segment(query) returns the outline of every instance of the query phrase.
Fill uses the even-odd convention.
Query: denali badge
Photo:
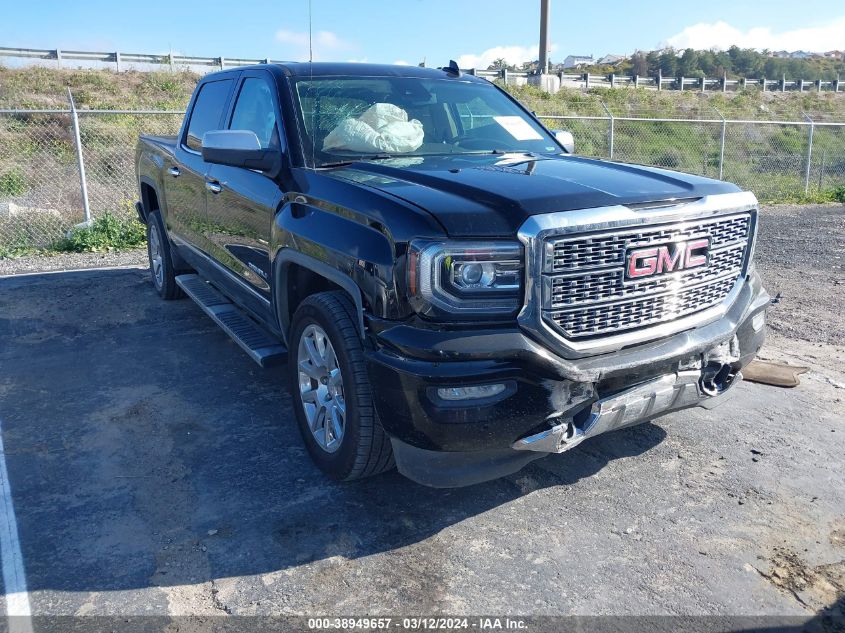
[[[710,242],[708,238],[694,240],[638,249],[629,251],[627,255],[626,277],[630,279],[642,278],[677,271],[705,266],[708,261],[708,254]]]

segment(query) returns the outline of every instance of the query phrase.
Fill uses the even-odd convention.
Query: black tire
[[[147,218],[147,234],[148,256],[152,281],[157,292],[164,300],[171,300],[183,298],[185,294],[175,281],[176,274],[171,253],[171,249],[163,221],[158,211],[152,211]],[[158,254],[153,252],[158,247]]]
[[[318,467],[335,480],[348,481],[371,476],[390,470],[395,466],[390,440],[377,417],[373,401],[372,390],[366,370],[362,343],[358,330],[354,304],[344,292],[333,291],[311,295],[300,304],[293,318],[291,329],[288,369],[289,386],[299,427],[308,452]],[[307,330],[314,334],[315,328],[309,326],[316,326],[322,330],[332,347],[342,383],[342,398],[345,403],[345,417],[339,446],[332,453],[321,445],[318,435],[311,431],[302,390],[310,389],[316,394],[317,379],[301,387],[299,360],[300,343]],[[318,411],[323,412],[323,421],[329,415],[328,410],[315,405]]]

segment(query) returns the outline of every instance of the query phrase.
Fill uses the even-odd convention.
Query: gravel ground
[[[590,440],[568,453],[539,460],[513,476],[459,490],[432,490],[415,485],[395,473],[352,484],[331,484],[311,463],[300,442],[280,370],[260,370],[189,301],[160,302],[143,270],[122,269],[0,279],[0,420],[34,614],[170,615],[365,614],[405,613],[790,615],[811,617],[845,610],[845,351],[840,334],[843,207],[774,207],[764,210],[757,259],[771,290],[782,296],[771,312],[772,334],[763,355],[810,367],[795,390],[740,383],[731,400],[714,410],[694,409]]]
[[[770,315],[770,327],[773,332],[785,337],[816,343],[839,345],[845,343],[845,227],[845,205],[806,206],[778,205],[762,209],[755,256],[767,289],[775,299]]]
[[[147,266],[147,254],[145,248],[101,253],[60,253],[45,255],[37,255],[14,258],[0,258],[0,276],[31,273],[73,270],[106,267],[118,267]]]

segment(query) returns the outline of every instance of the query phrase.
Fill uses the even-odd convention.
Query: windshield
[[[506,152],[559,153],[561,149],[554,139],[531,117],[493,85],[449,79],[429,79],[398,77],[320,77],[296,80],[295,92],[307,161],[318,167],[360,158]]]

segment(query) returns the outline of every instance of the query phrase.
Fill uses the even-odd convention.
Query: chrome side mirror
[[[245,130],[215,130],[204,133],[202,141],[202,157],[205,162],[263,171],[270,171],[277,167],[279,162],[280,152],[277,148],[262,148],[257,136],[253,131]]]
[[[573,134],[569,131],[565,130],[556,130],[553,131],[555,138],[568,154],[575,154],[575,146]]]

